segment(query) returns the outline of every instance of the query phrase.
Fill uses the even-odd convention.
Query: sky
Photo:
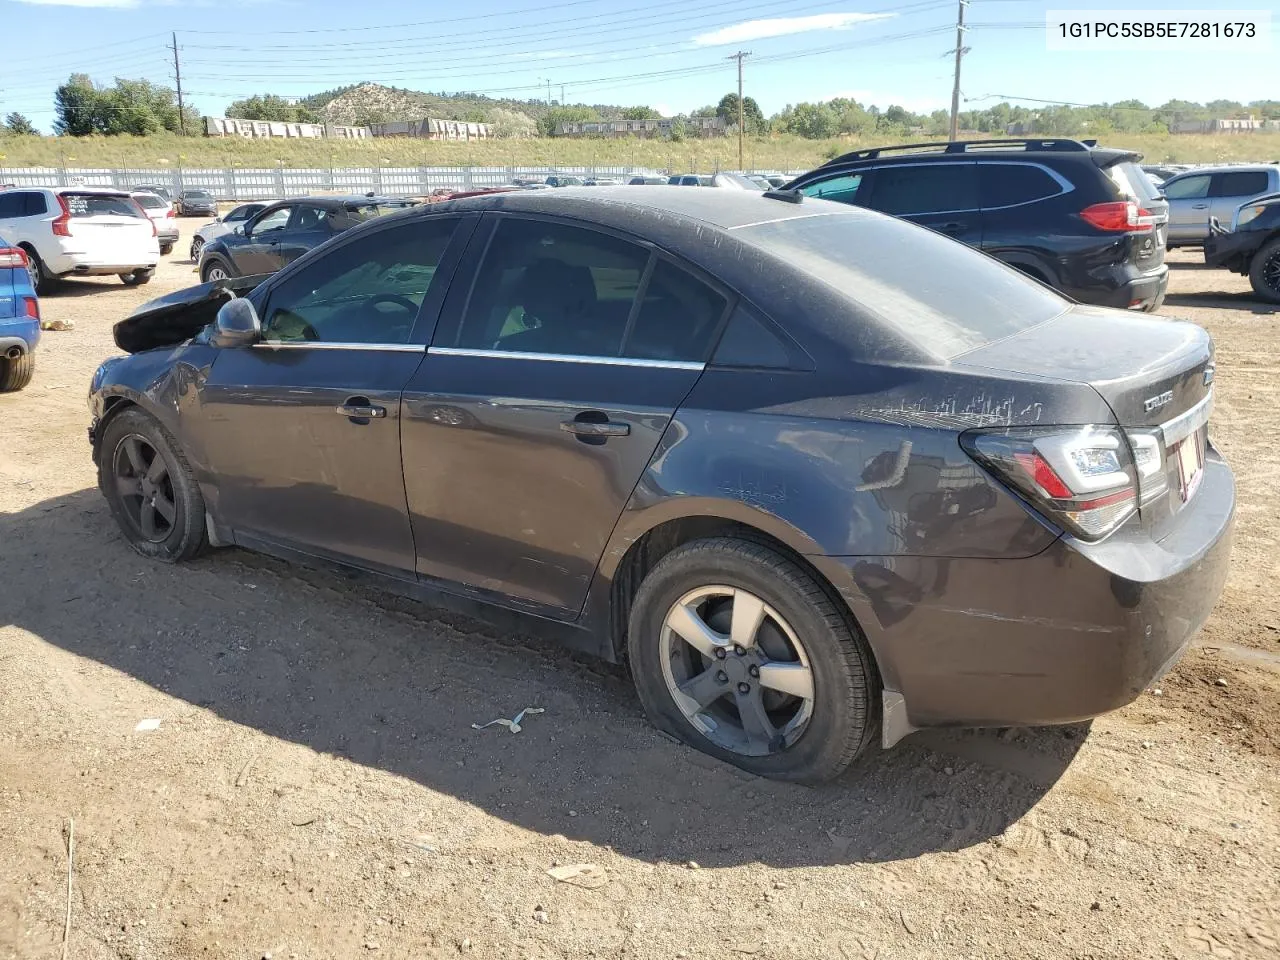
[[[884,108],[895,103],[918,113],[950,106],[957,0],[846,0],[648,0],[641,4],[609,0],[476,0],[464,4],[394,0],[19,0],[0,0],[0,25],[6,38],[0,57],[0,117],[17,110],[47,132],[54,121],[53,91],[74,71],[108,84],[117,76],[173,85],[171,34],[175,31],[186,99],[204,114],[221,116],[228,102],[260,91],[295,97],[365,80],[412,89],[546,99],[576,103],[646,104],[668,115],[715,103],[738,83],[732,53],[745,50],[745,89],[769,116],[791,103],[845,96]],[[967,8],[961,108],[981,108],[1004,99],[1032,106],[1038,101],[1085,103],[1138,99],[1155,106],[1174,98],[1194,101],[1280,99],[1280,41],[1267,54],[1201,50],[1101,52],[1048,51],[1044,26],[1047,10],[1115,8],[1097,0],[972,0]],[[1203,0],[1127,1],[1127,8],[1176,12],[1212,7]],[[1280,0],[1252,0],[1251,8],[1272,11],[1272,34],[1280,30]]]

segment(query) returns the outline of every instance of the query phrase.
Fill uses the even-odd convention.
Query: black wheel
[[[35,368],[34,355],[28,352],[15,359],[0,358],[0,392],[10,392],[20,390],[29,384],[33,377]]]
[[[202,282],[211,282],[225,280],[231,277],[231,272],[224,262],[219,259],[214,258],[202,266],[201,271],[201,276]]]
[[[865,747],[874,732],[875,674],[864,638],[855,632],[820,585],[800,566],[767,546],[730,537],[691,542],[664,557],[644,580],[635,598],[629,624],[628,650],[634,682],[647,715],[656,726],[692,746],[756,774],[791,781],[818,782],[837,776]]]
[[[142,556],[166,562],[175,562],[193,558],[206,547],[206,520],[204,500],[179,445],[159,422],[138,408],[128,409],[108,421],[98,451],[98,483],[127,541]]]
[[[160,246],[160,255],[167,255],[171,253],[173,249],[173,244],[165,244]]]
[[[144,285],[150,282],[154,275],[154,269],[141,269],[128,273],[123,273],[119,275],[122,282],[127,286],[137,286]]]
[[[1252,287],[1259,298],[1273,302],[1280,302],[1280,237],[1266,244],[1254,254],[1250,265],[1249,277]]]
[[[39,293],[48,292],[52,285],[52,278],[48,277],[47,273],[39,256],[34,250],[28,247],[22,247],[27,256],[27,271],[32,287]]]

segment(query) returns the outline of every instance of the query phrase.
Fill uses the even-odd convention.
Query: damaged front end
[[[177,345],[193,338],[214,320],[220,307],[231,299],[246,295],[270,276],[264,274],[209,282],[181,290],[150,301],[136,309],[131,315],[114,326],[114,341],[120,349],[131,354],[160,347]]]

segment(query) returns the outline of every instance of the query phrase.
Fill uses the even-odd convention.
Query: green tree
[[[834,136],[838,131],[838,114],[828,103],[800,103],[793,106],[788,106],[779,117],[779,127],[786,132],[792,133],[807,139],[824,139]]]
[[[129,134],[142,136],[164,130],[177,132],[180,127],[180,116],[174,91],[145,80],[116,79],[112,87],[97,86],[86,74],[75,74],[55,92],[56,118],[53,130],[60,135],[85,136],[95,133],[110,135]],[[187,116],[195,119],[199,115],[192,109]]]
[[[668,133],[667,138],[672,142],[682,142],[688,138],[688,123],[686,117],[679,115],[674,118]]]
[[[55,113],[54,131],[59,135],[86,136],[98,130],[101,118],[101,95],[87,74],[73,74],[66,83],[58,87],[55,93]]]
[[[633,106],[624,108],[621,112],[620,118],[627,120],[637,120],[660,119],[662,114],[648,106]]]
[[[225,115],[230,118],[265,121],[298,122],[321,122],[321,117],[305,103],[293,103],[282,97],[272,94],[262,94],[232,102],[226,109]]]
[[[28,118],[22,114],[17,112],[11,112],[5,119],[5,125],[12,134],[19,135],[37,135],[38,131]]]
[[[742,107],[746,133],[759,136],[767,131],[768,125],[760,108],[754,99],[748,96],[743,98]],[[739,116],[738,94],[731,92],[722,97],[715,109],[714,114],[722,119],[726,126],[736,129]]]
[[[539,132],[544,136],[555,136],[558,125],[565,123],[599,120],[599,114],[594,108],[583,106],[559,106],[546,111],[539,119],[538,124]]]

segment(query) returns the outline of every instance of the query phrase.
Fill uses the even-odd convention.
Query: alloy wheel
[[[190,251],[190,258],[194,263],[198,263],[203,246],[203,241],[197,237],[192,240]]]
[[[40,283],[40,267],[38,262],[30,253],[27,258],[26,268],[28,273],[32,289],[38,290]]]
[[[228,275],[225,269],[219,265],[215,264],[210,266],[207,272],[207,282],[214,282],[228,279]]]
[[[120,499],[126,519],[145,540],[155,543],[163,542],[172,532],[177,513],[174,489],[167,465],[162,455],[146,438],[136,434],[128,434],[118,443],[113,456],[113,476],[116,492]]]
[[[670,608],[663,623],[660,645],[661,665],[670,696],[688,721],[718,747],[747,756],[765,756],[786,750],[801,737],[813,713],[814,681],[809,659],[801,640],[779,612],[749,591],[724,585],[703,586],[684,595]]]

